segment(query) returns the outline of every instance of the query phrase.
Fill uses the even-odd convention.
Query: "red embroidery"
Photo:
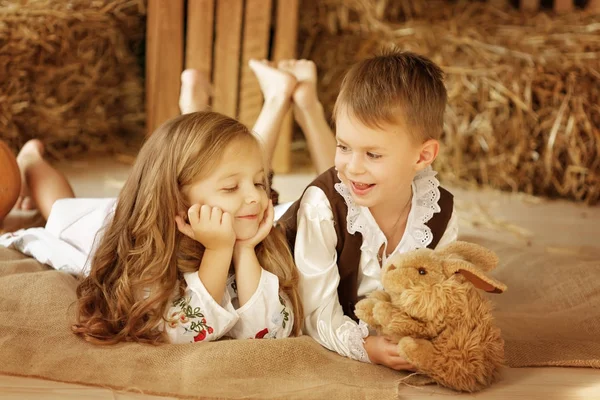
[[[206,330],[201,330],[198,335],[194,337],[194,342],[203,341],[206,337]],[[210,330],[212,330],[212,328],[209,328],[209,334],[210,332],[211,334]]]
[[[178,322],[182,325],[186,332],[197,332],[197,334],[194,338],[194,342],[202,341],[206,338],[207,334],[212,334],[214,331],[212,327],[208,326],[204,315],[201,311],[199,306],[194,308],[190,305],[190,298],[180,298],[173,302],[174,307],[180,308],[180,311],[176,311],[171,314],[171,317],[168,322],[171,328],[175,328]]]
[[[265,328],[257,333],[256,332],[255,338],[260,338],[260,339],[264,338],[265,335],[268,334],[269,331],[268,328]]]

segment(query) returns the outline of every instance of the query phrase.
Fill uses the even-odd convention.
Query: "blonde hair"
[[[165,333],[158,329],[164,322],[164,315],[177,291],[181,296],[184,286],[183,273],[197,271],[205,248],[198,242],[189,238],[177,230],[174,217],[182,210],[187,210],[190,206],[180,190],[208,173],[221,159],[224,151],[230,143],[243,140],[259,145],[255,136],[241,122],[214,112],[198,112],[180,116],[159,127],[145,143],[119,196],[112,220],[108,225],[91,260],[91,273],[77,286],[78,316],[72,330],[88,341],[99,344],[112,344],[124,341],[148,342],[154,343],[167,341]],[[298,289],[298,273],[285,238],[278,230],[272,229],[270,234],[256,249],[258,259],[262,267],[278,276],[281,289],[290,298],[295,316],[293,330],[294,335],[300,334],[303,315]]]
[[[382,129],[382,124],[397,125],[404,121],[411,137],[418,141],[423,142],[429,139],[439,139],[443,128],[443,116],[447,100],[447,94],[443,79],[443,72],[435,63],[425,57],[407,51],[391,51],[379,56],[364,60],[352,66],[344,78],[333,112],[334,119],[342,109],[369,127]]]

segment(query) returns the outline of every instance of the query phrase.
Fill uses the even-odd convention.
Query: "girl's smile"
[[[266,178],[261,150],[257,145],[246,142],[233,142],[225,149],[222,160],[215,166],[210,174],[201,178],[187,188],[188,201],[192,204],[206,204],[220,209],[230,214],[233,219],[234,228],[238,240],[243,240],[253,237],[256,233],[263,218],[268,205],[268,198],[266,190]]]
[[[249,215],[244,215],[236,217],[236,218],[240,219],[253,220],[258,219],[258,214],[247,214]]]

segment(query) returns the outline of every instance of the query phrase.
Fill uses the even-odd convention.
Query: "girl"
[[[93,343],[108,344],[124,341],[181,343],[217,339],[223,336],[238,338],[284,337],[299,334],[303,318],[297,287],[297,273],[284,237],[276,230],[272,230],[273,206],[268,200],[269,190],[264,160],[258,140],[243,124],[214,112],[196,112],[184,115],[164,124],[145,143],[117,200],[111,199],[63,199],[54,203],[46,227],[21,231],[1,237],[0,244],[14,247],[58,269],[85,275],[78,288],[78,315],[72,331]],[[182,111],[202,106],[194,103],[188,84],[195,78],[184,72],[182,93]],[[268,132],[270,119],[276,122],[290,103],[282,103],[282,107],[263,110],[262,127]]]

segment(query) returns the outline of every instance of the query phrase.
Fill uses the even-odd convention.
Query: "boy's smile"
[[[411,193],[411,185],[418,168],[419,155],[421,146],[414,142],[401,124],[394,125],[386,124],[382,128],[366,126],[343,109],[338,114],[336,120],[336,139],[338,143],[335,159],[335,165],[341,180],[349,189],[356,204],[362,206],[369,207],[372,211],[382,209],[381,214],[395,215],[399,203],[406,204],[406,199]]]
[[[349,180],[352,191],[358,196],[363,196],[369,193],[375,186],[375,184],[363,183],[358,182],[351,180]]]

